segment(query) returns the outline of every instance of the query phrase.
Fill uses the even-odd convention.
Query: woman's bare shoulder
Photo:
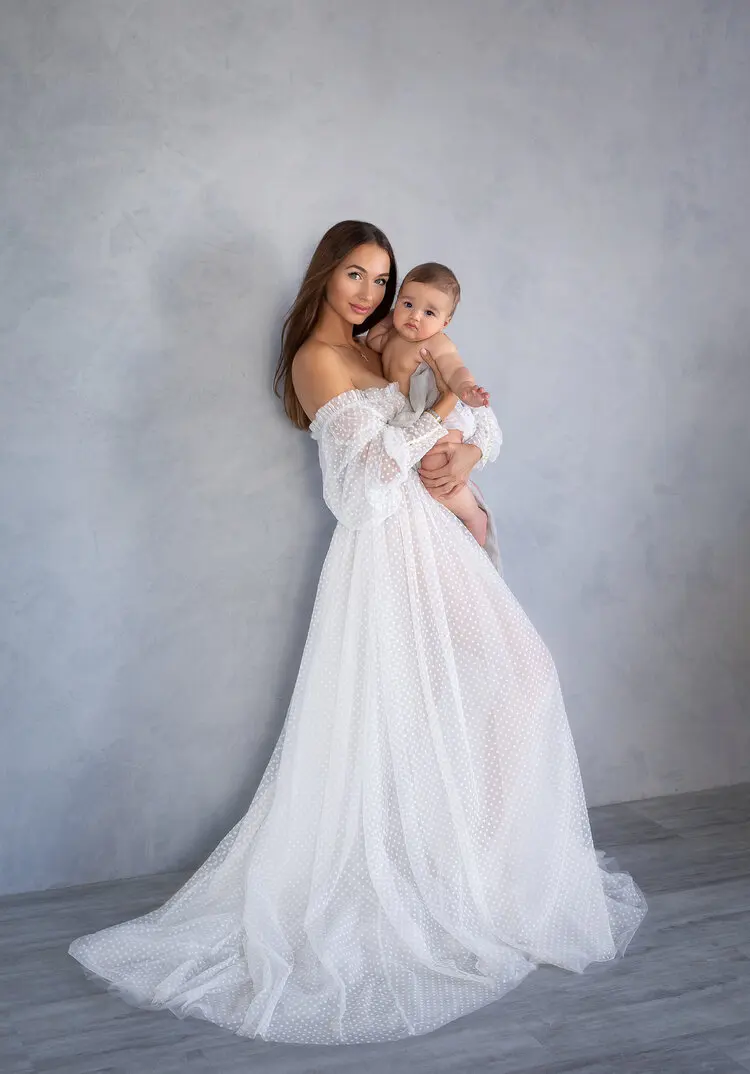
[[[346,387],[352,387],[351,375],[345,362],[335,347],[318,339],[310,338],[302,344],[292,360],[292,377],[295,388],[311,380],[327,379],[346,381]]]
[[[334,347],[317,339],[308,339],[297,352],[292,363],[292,380],[296,395],[308,418],[312,419],[320,408],[331,399],[354,387],[350,373],[343,360]]]

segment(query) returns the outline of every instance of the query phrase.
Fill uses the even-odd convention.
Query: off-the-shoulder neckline
[[[359,389],[355,388],[349,389],[333,397],[319,408],[309,426],[309,432],[314,433],[323,421],[331,412],[336,410],[341,402],[351,396],[355,399],[365,397],[375,393],[400,391],[398,381],[393,381],[385,385]]]

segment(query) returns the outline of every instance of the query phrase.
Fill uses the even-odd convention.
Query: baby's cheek
[[[430,326],[424,329],[423,330],[419,337],[420,342],[427,340],[439,333],[440,329],[440,325],[433,325],[435,326]]]

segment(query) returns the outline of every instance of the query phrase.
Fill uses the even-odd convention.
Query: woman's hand
[[[429,365],[433,372],[436,380],[436,386],[439,393],[444,394],[448,393],[450,390],[442,376],[435,360],[427,347],[422,347],[419,352],[420,357],[425,363]]]
[[[458,401],[458,397],[449,388],[441,374],[436,362],[428,348],[422,347],[419,352],[422,359],[433,371],[439,396],[430,409],[444,421],[454,409]]]
[[[426,454],[425,458],[438,453],[444,454],[447,458],[446,465],[436,470],[426,470],[420,466],[419,475],[425,488],[431,491],[439,491],[443,496],[451,494],[466,485],[472,470],[481,457],[481,451],[476,445],[463,443],[453,443],[442,441],[437,444]]]

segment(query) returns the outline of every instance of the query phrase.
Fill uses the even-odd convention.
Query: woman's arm
[[[332,398],[318,411],[310,431],[318,442],[323,481],[324,501],[340,523],[351,529],[359,529],[382,522],[402,507],[405,484],[411,479],[415,465],[444,434],[444,427],[433,415],[426,413],[404,428],[386,422],[381,412],[365,392],[354,390]]]
[[[426,471],[420,468],[419,475],[425,487],[431,490],[438,490],[445,495],[466,484],[473,469],[481,470],[489,462],[493,462],[497,458],[502,442],[502,433],[492,409],[488,407],[474,411],[475,425],[475,432],[461,444],[440,444],[430,451],[428,455],[442,451],[446,456],[446,464],[439,469]]]
[[[353,530],[377,524],[398,510],[403,502],[404,487],[418,461],[446,433],[442,424],[433,414],[425,413],[405,428],[389,424],[368,392],[355,389],[327,355],[314,351],[298,355],[300,360],[294,383],[299,386],[303,408],[312,418],[310,433],[318,443],[323,480],[324,500],[339,522]],[[438,400],[435,409],[438,414],[449,413],[453,406],[451,400]],[[325,400],[316,408],[313,400]],[[394,390],[394,386],[384,386],[384,390]]]

